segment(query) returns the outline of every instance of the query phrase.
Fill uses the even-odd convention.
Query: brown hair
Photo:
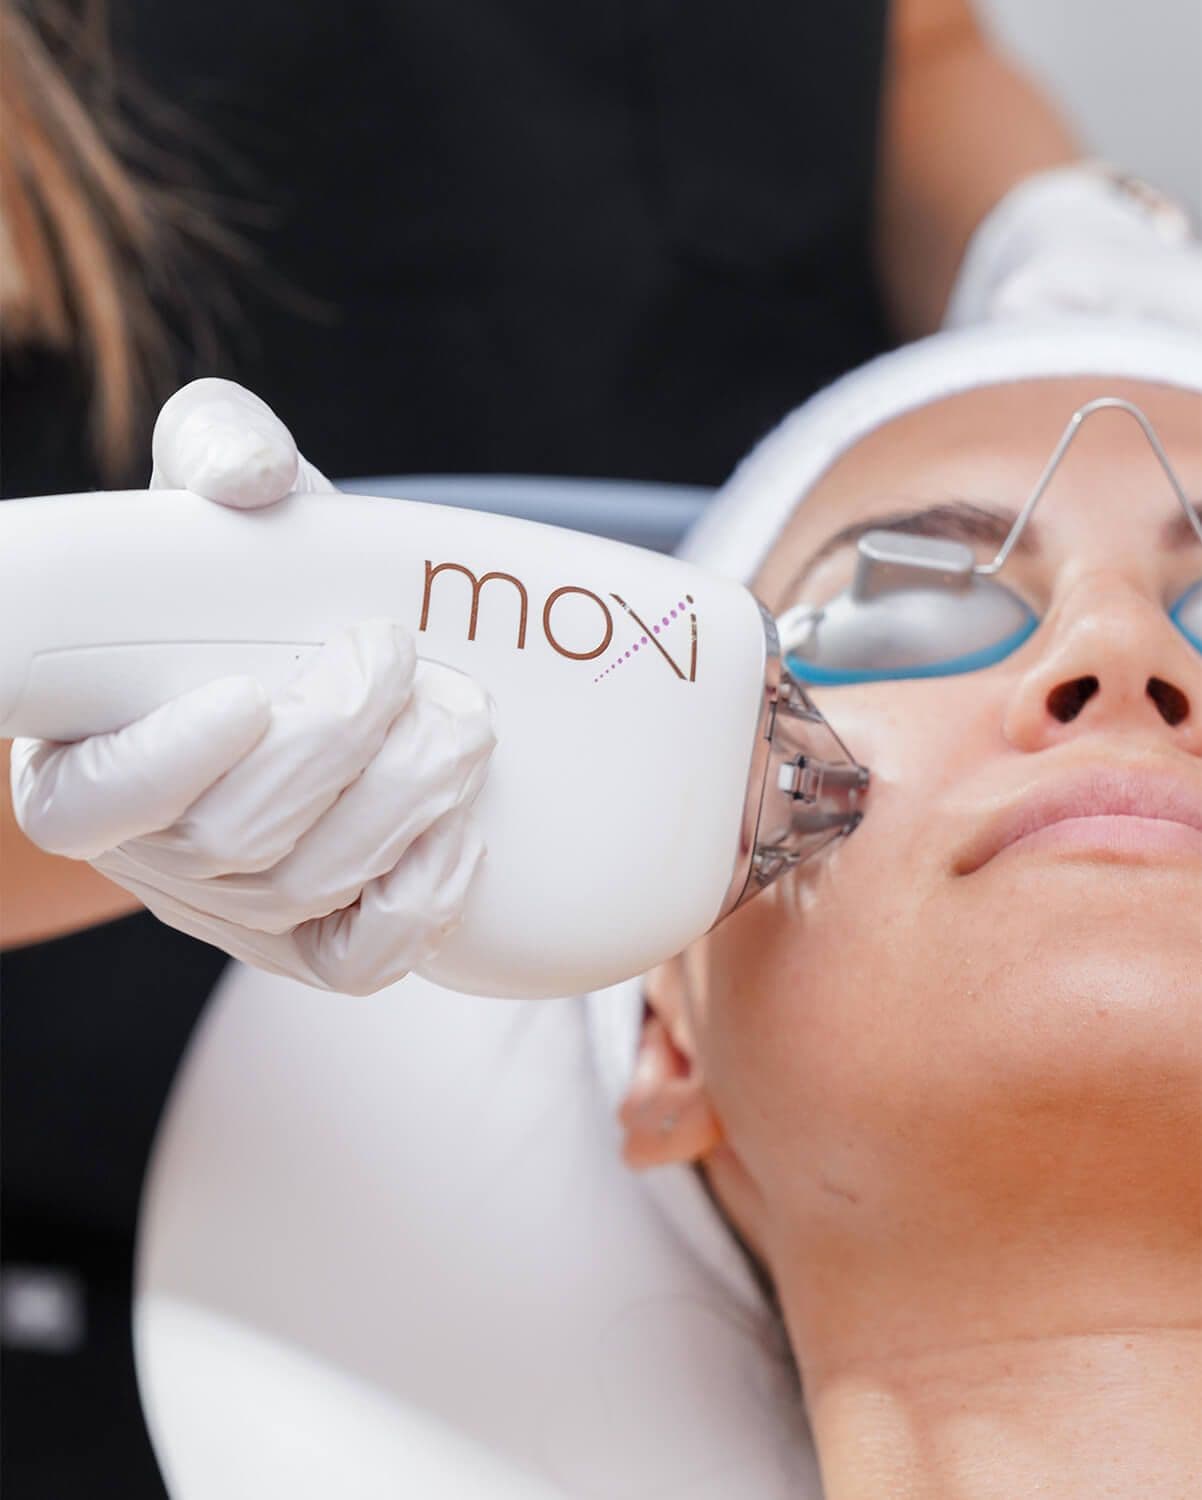
[[[0,308],[6,338],[16,345],[38,345],[83,356],[91,388],[89,423],[92,449],[105,476],[119,475],[145,437],[139,426],[153,400],[167,394],[174,362],[169,332],[155,298],[175,279],[191,245],[204,242],[228,251],[238,245],[179,184],[158,184],[134,160],[146,142],[135,137],[121,108],[128,100],[123,79],[121,98],[109,40],[106,0],[40,0],[37,26],[14,0],[0,0]],[[209,325],[201,309],[186,309],[191,331],[203,337]]]

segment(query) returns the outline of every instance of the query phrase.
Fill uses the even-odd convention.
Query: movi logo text
[[[627,601],[612,591],[609,596],[638,629],[630,645],[618,644],[613,658],[593,680],[599,681],[639,654],[658,654],[679,679],[690,682],[696,681],[697,653],[697,623],[693,597],[686,593],[648,623]],[[556,588],[546,597],[541,614],[542,631],[547,642],[559,655],[578,661],[594,661],[609,650],[615,635],[615,621],[609,606],[598,594],[580,586],[568,585]],[[464,564],[448,561],[436,565],[427,559],[419,631],[427,631],[434,580],[445,571],[462,574],[471,582],[471,606],[466,639],[475,641],[482,588],[491,581],[509,583],[516,591],[519,604],[516,649],[525,649],[529,609],[529,593],[521,580],[511,573],[493,570],[480,577]],[[556,638],[552,615],[558,601],[568,595],[581,596],[596,605],[600,642],[590,650],[573,650]],[[688,621],[688,675],[662,640],[677,620],[683,623],[686,613]]]

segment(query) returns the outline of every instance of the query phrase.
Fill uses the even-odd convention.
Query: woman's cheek
[[[922,763],[933,747],[953,733],[956,720],[946,682],[914,680],[811,690],[812,700],[856,760],[872,772],[874,783],[892,784],[911,780],[919,774]]]
[[[707,1085],[721,1117],[735,1136],[760,1135],[768,1121],[774,1134],[795,1127],[806,1074],[811,1066],[820,1066],[840,1025],[848,1024],[847,1004],[857,1005],[856,954],[860,949],[859,916],[846,879],[818,881],[824,889],[807,900],[800,888],[807,876],[800,870],[787,874],[720,925],[707,939],[705,1019],[699,1046]],[[851,854],[851,839],[837,858]]]
[[[916,857],[930,833],[921,798],[932,793],[920,767],[941,752],[931,744],[931,702],[919,707],[909,685],[874,684],[863,688],[827,689],[817,702],[853,755],[873,773],[863,822],[849,835],[795,868],[724,921],[705,941],[706,1001],[701,1056],[714,1102],[733,1132],[760,1134],[768,1120],[775,1132],[793,1133],[810,1104],[839,1084],[844,1062],[864,1049],[865,1030],[881,1033],[879,1008],[893,972],[913,969],[915,942],[930,935],[921,915],[940,868]]]
[[[869,786],[860,798],[861,821],[851,833],[822,849],[783,879],[775,903],[782,919],[801,926],[805,940],[826,943],[839,941],[849,919],[887,900],[888,885],[895,862],[912,867],[909,853],[921,839],[929,820],[923,813],[923,799],[931,797],[938,766],[947,756],[938,747],[938,735],[948,732],[931,724],[941,716],[930,702],[920,705],[913,695],[914,684],[873,684],[858,688],[827,689],[813,699],[857,762],[870,772]]]
[[[829,994],[833,972],[841,969],[884,913],[890,888],[897,889],[893,861],[902,858],[918,813],[912,787],[917,778],[906,757],[918,758],[899,693],[888,684],[826,690],[813,698],[859,763],[869,766],[872,778],[861,824],[845,839],[837,839],[781,877],[729,917],[705,938],[707,1024],[719,1066],[736,1057],[793,1048],[803,1040],[807,1026],[820,1022],[822,995]]]
[[[869,785],[861,800],[862,821],[847,839],[818,855],[800,879],[799,908],[817,919],[835,890],[843,896],[849,883],[870,900],[881,889],[885,869],[902,872],[906,889],[917,901],[935,893],[949,874],[959,832],[947,826],[939,811],[960,788],[979,779],[999,750],[1000,707],[983,673],[954,678],[904,681],[825,690],[813,696],[816,704],[857,761],[870,772]]]

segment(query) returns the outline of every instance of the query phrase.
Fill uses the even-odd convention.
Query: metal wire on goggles
[[[1116,397],[1102,397],[1074,412],[1041,476],[993,562],[977,565],[973,548],[961,542],[885,530],[870,531],[860,538],[853,585],[824,606],[796,605],[777,618],[782,654],[790,674],[801,683],[832,685],[962,674],[990,667],[1017,651],[1041,623],[1022,599],[994,577],[1005,564],[1086,418],[1103,408],[1124,410],[1138,423],[1201,543],[1202,522],[1191,506],[1150,421],[1137,406]],[[1188,640],[1202,653],[1202,582],[1200,578],[1172,608],[1169,617]]]

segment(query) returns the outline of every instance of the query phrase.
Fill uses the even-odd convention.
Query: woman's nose
[[[1202,654],[1178,631],[1159,602],[1118,572],[1110,571],[1079,579],[1031,642],[1044,645],[1012,700],[1006,730],[1013,743],[1030,747],[1043,740],[1063,737],[1062,726],[1072,725],[1158,733],[1169,730],[1197,753],[1202,754]]]

